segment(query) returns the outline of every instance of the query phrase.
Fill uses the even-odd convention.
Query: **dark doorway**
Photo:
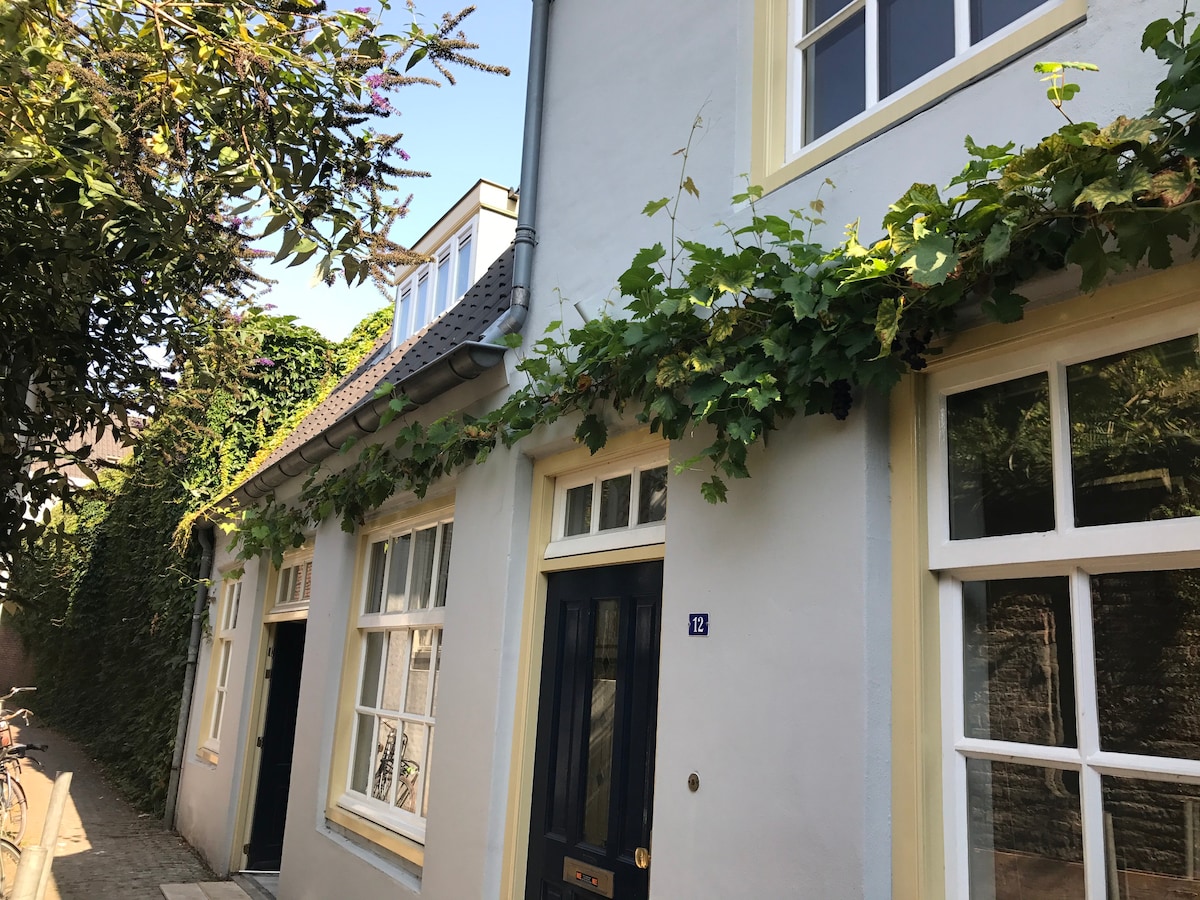
[[[268,685],[263,732],[259,738],[261,750],[249,842],[246,846],[246,868],[253,871],[276,871],[280,870],[295,735],[306,623],[300,621],[273,623],[267,663]]]
[[[550,574],[533,786],[526,900],[593,900],[598,896],[643,900],[648,897],[648,870],[638,866],[638,850],[650,848],[652,796],[658,681],[662,565],[661,561]]]

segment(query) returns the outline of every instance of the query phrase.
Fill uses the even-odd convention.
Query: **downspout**
[[[412,407],[423,405],[446,391],[501,363],[507,348],[501,341],[508,334],[521,333],[529,313],[534,251],[537,244],[536,213],[539,180],[544,97],[549,36],[549,13],[552,0],[532,0],[531,36],[520,179],[520,200],[514,242],[513,272],[509,308],[483,332],[479,341],[463,342],[448,353],[408,376],[395,386],[396,392],[409,398]],[[335,454],[349,437],[360,438],[375,432],[391,399],[386,397],[363,406],[239,487],[232,495],[245,502],[254,502],[290,479]]]
[[[213,559],[213,529],[211,525],[196,525],[194,533],[200,544],[201,551],[184,677],[184,682],[168,784],[164,820],[167,828],[174,829],[180,778],[195,683],[199,648],[202,636],[202,625],[208,602],[208,591]]]
[[[482,334],[480,343],[495,344],[508,334],[518,333],[523,329],[529,310],[534,250],[537,244],[536,215],[539,180],[544,97],[545,92],[550,0],[533,0],[522,161],[520,177],[520,199],[514,241],[514,267],[509,309]]]

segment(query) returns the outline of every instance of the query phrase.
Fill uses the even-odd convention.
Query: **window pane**
[[[434,734],[435,728],[431,726],[428,730],[429,734],[428,739],[428,748],[426,757],[422,807],[421,815],[427,817],[430,791],[431,771],[432,752],[434,741]]]
[[[418,279],[417,291],[412,324],[412,334],[424,327],[429,321],[429,290],[428,277],[424,275]]]
[[[970,897],[979,900],[1081,900],[1085,897],[1082,858],[1082,839],[1077,772],[973,759],[966,760],[968,791],[968,829]]]
[[[403,611],[406,607],[406,594],[409,564],[411,537],[409,533],[392,539],[390,543],[391,564],[388,575],[388,585],[386,611],[391,612]]]
[[[608,838],[608,826],[613,764],[613,749],[619,628],[619,609],[617,599],[606,599],[597,601],[593,663],[593,678],[589,726],[587,774],[583,832],[584,840],[597,847],[606,847]]]
[[[1124,900],[1193,900],[1200,897],[1200,828],[1200,786],[1135,779],[1102,777],[1105,823],[1111,822],[1110,845],[1106,840],[1108,864],[1121,873],[1116,890],[1110,889],[1110,896]]]
[[[398,775],[395,798],[395,805],[410,812],[417,812],[421,782],[420,778],[426,742],[426,725],[404,721],[400,755],[397,767]]]
[[[435,651],[434,640],[434,629],[419,629],[414,632],[410,650],[404,712],[423,716],[428,714],[428,697],[431,662]]]
[[[1046,0],[971,0],[971,42],[976,43],[993,34],[1042,4]]]
[[[451,284],[450,263],[450,256],[448,254],[439,261],[437,272],[435,316],[442,314],[446,310],[449,301]]]
[[[383,585],[387,548],[387,542],[377,542],[371,547],[369,568],[367,582],[367,592],[364,609],[365,614],[379,613],[382,607]]]
[[[1093,612],[1099,730],[1102,749],[1130,753],[1200,759],[1200,665],[1196,664],[1200,645],[1200,569],[1095,576],[1092,580]]]
[[[599,526],[600,531],[629,526],[630,500],[632,475],[625,475],[618,477],[604,480],[601,484],[600,517]]]
[[[805,109],[806,113],[805,142],[811,142],[855,116],[865,108],[865,13],[860,12],[805,50]]]
[[[810,0],[806,4],[806,31],[810,31],[817,26],[825,22],[847,4],[842,0]]]
[[[1039,374],[947,397],[948,442],[951,538],[956,540],[1020,533],[1049,531],[1055,528],[1052,482],[1048,376]]]
[[[439,569],[437,590],[434,607],[443,607],[446,603],[448,580],[448,574],[453,533],[453,523],[444,523],[442,527],[442,537],[439,562]]]
[[[379,701],[378,693],[386,640],[386,632],[368,632],[364,643],[363,674],[359,703],[363,706],[376,707]]]
[[[351,790],[366,794],[369,780],[370,780],[372,759],[374,747],[373,738],[374,724],[375,720],[373,716],[362,714],[357,714],[357,731],[356,735],[350,786]]]
[[[397,732],[397,722],[389,719],[379,719],[379,726],[372,763],[371,788],[370,793],[373,798],[389,802],[392,796],[392,786],[395,779]]]
[[[216,694],[215,699],[212,723],[211,724],[211,740],[220,740],[221,727],[223,712],[223,708],[225,697],[225,691],[221,690]]]
[[[459,299],[471,286],[471,275],[472,243],[469,235],[460,242],[458,250],[456,287],[454,296]]]
[[[1191,336],[1066,368],[1071,420],[1071,444],[1076,524],[1081,526],[1148,521],[1196,515],[1200,488],[1200,373],[1197,352],[1197,337]]]
[[[661,466],[656,468],[641,470],[639,477],[638,525],[665,520],[666,515],[667,499],[667,466]]]
[[[884,98],[953,57],[955,45],[954,26],[954,0],[878,0],[880,65],[879,70],[879,95]]]
[[[565,536],[570,536],[589,533],[591,526],[592,496],[593,490],[592,484],[587,484],[567,490],[566,509]]]
[[[415,532],[410,593],[410,609],[425,609],[429,607],[432,582],[437,529],[433,527]]]
[[[963,583],[964,668],[964,730],[967,737],[1063,747],[1077,747],[1069,580],[1064,577]]]
[[[219,663],[217,684],[219,688],[224,689],[227,685],[232,643],[229,641],[222,641],[221,646]]]
[[[303,589],[299,599],[303,602],[309,602],[311,598],[312,576],[312,561],[308,561],[303,567],[304,575]]]
[[[400,339],[403,340],[411,334],[411,328],[408,320],[412,310],[412,294],[411,290],[405,289],[400,296],[397,313],[397,331]]]
[[[388,633],[386,664],[382,699],[380,705],[382,709],[398,713],[401,703],[410,632],[405,629]]]
[[[434,667],[433,676],[434,680],[431,707],[429,714],[432,717],[436,717],[437,711],[437,706],[438,692],[440,684],[440,663],[444,641],[444,631],[438,628],[436,636],[436,654],[434,660]]]

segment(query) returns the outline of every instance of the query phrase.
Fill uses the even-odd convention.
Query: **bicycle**
[[[32,712],[25,707],[9,713],[3,713],[3,703],[20,693],[35,691],[37,687],[13,687],[8,694],[0,697],[0,838],[5,838],[19,844],[24,835],[27,825],[27,799],[23,788],[17,776],[12,770],[14,766],[20,773],[20,759],[27,758],[26,750],[46,750],[46,745],[14,745],[9,722],[20,715],[28,726]],[[19,747],[21,752],[12,752]]]
[[[18,845],[6,838],[0,838],[0,900],[6,900],[9,896],[11,890],[15,883],[16,873],[21,855],[21,851]]]
[[[371,794],[376,799],[387,801],[393,775],[397,727],[384,720],[380,725],[389,730],[383,745],[378,748],[382,753],[374,775]],[[403,808],[412,796],[419,768],[419,764],[405,756],[409,736],[402,731],[399,764],[400,773],[395,805]]]

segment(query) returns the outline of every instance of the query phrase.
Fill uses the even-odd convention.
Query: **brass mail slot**
[[[607,898],[614,898],[614,873],[609,870],[600,869],[593,865],[570,857],[564,857],[563,879],[567,882]]]

